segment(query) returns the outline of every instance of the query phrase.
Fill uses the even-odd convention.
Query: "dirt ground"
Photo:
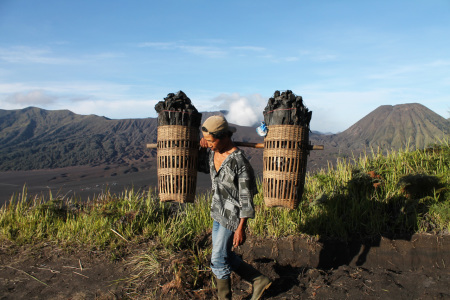
[[[318,268],[313,266],[320,258],[324,243],[317,243],[308,249],[303,247],[311,241],[294,242],[285,240],[279,242],[259,240],[250,238],[244,247],[236,250],[243,258],[272,279],[273,283],[261,299],[450,299],[450,273],[445,263],[449,256],[448,238],[442,239],[429,245],[431,251],[424,251],[423,245],[418,244],[418,240],[405,242],[380,241],[377,254],[368,254],[363,262],[355,262],[356,255],[348,262],[339,262],[332,266]],[[0,300],[13,299],[214,299],[216,295],[211,278],[211,274],[208,269],[200,276],[195,289],[189,288],[180,275],[172,276],[170,272],[165,272],[175,260],[187,264],[188,252],[180,252],[163,264],[157,276],[132,286],[125,280],[133,273],[129,262],[132,253],[145,252],[149,245],[142,245],[130,251],[130,255],[114,262],[102,252],[79,250],[71,252],[49,245],[24,249],[2,244],[0,251]],[[250,299],[251,286],[233,273],[233,299]],[[294,245],[294,251],[289,252],[279,249],[274,250],[275,245]],[[392,255],[392,253],[403,254],[396,260],[383,261],[382,257]],[[422,242],[429,243],[431,237],[426,237]],[[420,259],[419,255],[425,255],[426,259]],[[430,265],[428,261],[437,261]],[[273,255],[267,255],[270,251]]]
[[[88,166],[81,166],[53,169],[22,171],[14,171],[0,172],[0,207],[9,201],[13,195],[22,193],[24,185],[26,185],[29,196],[42,195],[48,200],[50,192],[54,198],[58,197],[68,199],[73,197],[80,200],[85,201],[89,198],[92,199],[102,193],[107,189],[114,194],[120,195],[124,190],[134,188],[135,191],[147,191],[151,189],[155,190],[157,186],[157,171],[155,165],[139,165],[110,165]],[[197,179],[197,189],[199,193],[209,190],[211,185],[208,174],[199,173]]]
[[[344,243],[303,239],[259,240],[250,238],[237,252],[247,261],[271,278],[273,283],[262,299],[450,299],[450,273],[448,267],[450,263],[450,238],[426,235],[397,240],[384,238],[366,243]],[[0,300],[13,299],[214,299],[216,295],[211,273],[208,269],[202,270],[195,283],[185,281],[180,275],[168,271],[175,260],[181,264],[190,264],[188,252],[179,252],[160,266],[157,276],[132,284],[126,281],[134,273],[130,261],[134,255],[146,252],[150,245],[142,245],[129,251],[128,255],[113,261],[110,256],[103,252],[81,249],[69,251],[53,245],[42,245],[25,248],[20,248],[10,245],[0,245]],[[129,166],[99,166],[22,172],[0,172],[0,205],[8,200],[12,194],[22,190],[23,183],[27,183],[30,193],[39,193],[51,191],[55,195],[59,193],[68,197],[72,194],[87,197],[100,193],[105,186],[119,192],[130,185],[143,189],[156,186],[153,168],[141,168],[137,171]],[[233,274],[233,299],[250,299],[251,286]],[[198,187],[207,189],[211,184],[206,174],[198,179]],[[210,243],[204,243],[200,247],[210,247]]]

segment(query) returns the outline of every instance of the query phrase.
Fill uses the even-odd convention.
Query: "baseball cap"
[[[215,115],[210,117],[204,122],[202,127],[202,131],[206,131],[205,130],[209,133],[215,134],[221,132],[236,132],[236,128],[232,126],[229,126],[228,122],[227,121],[223,116],[219,115]]]

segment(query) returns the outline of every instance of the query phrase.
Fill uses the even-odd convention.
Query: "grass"
[[[330,164],[328,169],[306,176],[305,189],[301,203],[296,210],[266,208],[263,204],[263,196],[259,194],[255,202],[259,204],[256,219],[249,222],[253,234],[265,237],[278,237],[303,234],[340,239],[365,238],[382,235],[388,237],[413,234],[419,232],[448,233],[450,229],[449,215],[450,201],[450,152],[448,143],[425,150],[409,151],[410,150],[393,151],[384,155],[374,151],[370,156],[366,153],[359,157],[348,160],[339,159],[334,167]]]
[[[29,198],[25,187],[23,192],[0,209],[0,239],[7,239],[21,245],[44,240],[52,242],[62,246],[87,246],[95,250],[119,249],[129,243],[137,243],[145,240],[156,239],[167,249],[177,249],[186,248],[192,239],[204,232],[212,225],[208,212],[208,201],[206,195],[200,195],[195,206],[184,204],[160,203],[156,195],[151,191],[142,191],[126,190],[120,195],[114,195],[106,191],[94,200],[83,203],[74,199],[64,200],[50,196],[46,199],[39,197]]]
[[[257,209],[256,218],[249,221],[249,230],[252,235],[262,237],[279,237],[291,235],[309,235],[345,239],[378,235],[411,234],[417,232],[449,232],[450,228],[450,152],[448,143],[426,150],[411,151],[407,150],[393,151],[384,155],[374,151],[351,160],[339,159],[335,165],[306,176],[305,189],[302,200],[297,210],[265,207],[261,186],[254,200]],[[196,238],[211,229],[212,221],[209,215],[210,195],[206,194],[198,195],[194,204],[160,203],[153,190],[143,191],[125,190],[121,195],[113,195],[107,190],[93,200],[87,202],[51,197],[29,197],[25,186],[23,191],[0,209],[0,239],[6,239],[22,245],[42,240],[65,246],[80,245],[102,250],[109,249],[119,249],[124,245],[152,239],[158,241],[164,248],[175,250],[192,248]]]
[[[448,142],[428,149],[415,151],[403,150],[381,154],[379,150],[349,159],[339,159],[336,164],[312,174],[306,174],[305,185],[302,201],[296,210],[265,207],[261,184],[255,198],[256,218],[248,221],[249,235],[265,238],[308,235],[318,238],[332,238],[344,240],[359,239],[383,236],[396,237],[424,232],[438,234],[448,234],[450,229],[450,149]],[[151,244],[148,250],[134,256],[130,261],[133,266],[134,273],[129,279],[134,282],[146,280],[153,277],[158,271],[162,262],[169,264],[171,268],[164,268],[174,279],[164,285],[167,289],[178,287],[188,281],[191,288],[207,278],[210,249],[205,241],[213,224],[209,214],[211,195],[203,194],[197,196],[194,204],[161,203],[153,190],[144,191],[126,190],[120,195],[111,194],[108,190],[94,199],[87,202],[57,197],[29,197],[25,186],[23,191],[0,209],[0,240],[19,245],[35,244],[41,242],[49,242],[62,247],[81,247],[87,249],[108,251],[113,259],[123,256],[127,248],[143,243]],[[173,255],[178,252],[186,253],[184,260],[175,259]]]

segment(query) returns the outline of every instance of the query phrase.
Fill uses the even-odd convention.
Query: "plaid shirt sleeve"
[[[252,168],[247,161],[240,169],[238,174],[239,188],[239,199],[240,205],[239,218],[254,218],[255,214],[253,200],[253,198],[257,191],[255,180]]]

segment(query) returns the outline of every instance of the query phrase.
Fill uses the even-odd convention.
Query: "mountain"
[[[79,165],[109,163],[119,163],[148,157],[151,153],[145,148],[146,142],[156,142],[157,119],[135,119],[113,120],[93,115],[78,115],[66,110],[56,111],[50,111],[32,107],[21,110],[0,110],[0,170],[24,170],[61,167]]]
[[[25,170],[55,168],[82,165],[123,164],[134,165],[156,165],[156,149],[146,149],[146,143],[155,143],[157,138],[157,118],[114,120],[94,115],[79,115],[67,110],[49,111],[34,107],[19,110],[0,110],[0,170]],[[308,163],[310,169],[326,167],[327,161],[334,161],[336,157],[348,156],[369,147],[381,147],[385,149],[399,149],[407,145],[417,148],[422,148],[443,138],[449,138],[450,122],[420,104],[404,104],[393,106],[381,106],[366,116],[342,133],[331,135],[326,135],[311,131],[310,140],[313,145],[325,145],[324,151],[312,151]],[[263,142],[263,138],[257,135],[254,127],[235,126],[239,129],[233,136],[234,141],[255,142]],[[247,156],[257,172],[262,171],[262,149],[243,148]],[[214,114],[226,114],[226,111],[202,113],[203,120]]]
[[[357,158],[361,153],[382,150],[403,149],[408,146],[411,149],[423,149],[431,144],[450,139],[450,122],[427,108],[420,104],[414,103],[412,104],[404,104],[392,106],[388,105],[380,106],[346,130],[338,134],[324,135],[313,132],[310,136],[311,143],[317,145],[324,145],[324,150],[320,151],[311,151],[308,161],[308,169],[311,170],[328,167],[328,162],[334,164],[337,158]]]
[[[354,149],[360,149],[366,147],[370,147],[386,149],[397,149],[404,148],[408,146],[415,149],[424,148],[431,144],[449,137],[450,133],[450,122],[421,104],[416,103],[391,106],[392,105],[384,105],[379,107],[346,130],[336,136],[333,140],[341,145]]]
[[[51,111],[33,107],[20,110],[0,110],[0,170],[25,170],[55,168],[82,165],[142,163],[150,161],[155,162],[156,150],[146,149],[146,143],[155,143],[157,139],[157,118],[112,120],[94,115],[79,115],[66,110]],[[243,141],[254,141],[258,138],[255,129],[239,127],[236,138]],[[215,113],[206,113],[204,118]],[[227,112],[217,112],[222,114]]]

